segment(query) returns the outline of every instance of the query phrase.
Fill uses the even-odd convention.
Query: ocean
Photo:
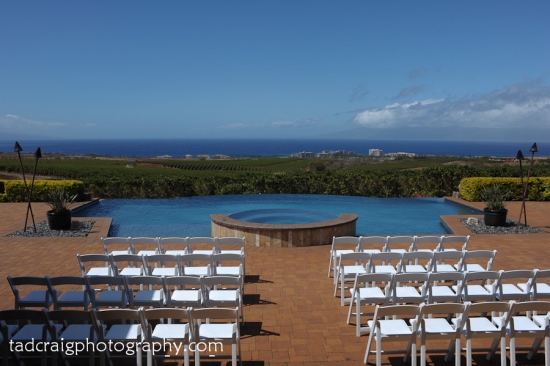
[[[213,155],[221,154],[233,157],[274,156],[286,156],[303,151],[317,153],[327,150],[340,150],[351,151],[357,154],[368,155],[369,149],[381,149],[384,153],[401,152],[414,153],[418,155],[463,156],[515,157],[519,148],[527,158],[531,155],[529,151],[533,142],[509,142],[430,141],[394,140],[322,139],[167,139],[158,140],[148,139],[133,140],[128,139],[120,140],[18,140],[25,153],[33,153],[40,146],[42,153],[58,153],[78,156],[90,154],[117,157],[154,157],[168,155],[174,157],[183,157],[188,154],[195,156],[201,154]],[[538,142],[537,146],[539,151],[535,156],[550,156],[550,142]],[[13,152],[15,141],[0,140],[0,152]]]

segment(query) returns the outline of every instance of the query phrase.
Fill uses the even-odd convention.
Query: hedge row
[[[460,183],[460,191],[462,198],[468,201],[481,201],[480,193],[486,187],[496,184],[510,191],[510,194],[508,200],[522,200],[525,181],[523,185],[520,178],[483,177],[482,177],[475,177],[471,178],[463,178]],[[536,177],[530,179],[528,183],[528,190],[526,199],[532,201],[546,201],[550,200],[550,177]]]
[[[34,201],[42,201],[47,192],[53,190],[60,188],[63,188],[71,195],[77,194],[77,200],[83,200],[85,190],[83,181],[71,180],[35,180],[32,195]],[[26,202],[28,199],[23,180],[4,180],[0,182],[0,193],[0,202]],[[27,182],[28,189],[30,187],[31,182]]]

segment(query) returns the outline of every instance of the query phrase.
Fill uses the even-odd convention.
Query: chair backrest
[[[499,277],[494,287],[496,288],[497,296],[501,301],[506,300],[517,299],[521,299],[525,298],[527,301],[527,296],[529,295],[531,288],[535,285],[538,272],[536,268],[535,270],[513,270],[505,271],[501,270]],[[504,284],[511,284],[516,286],[518,279],[523,280],[526,282],[524,291],[520,291],[516,294],[512,293],[508,293],[504,289]]]
[[[122,287],[122,289],[126,289],[126,283],[124,277],[116,276],[88,276],[90,277],[86,277],[87,283],[88,281],[89,286],[93,286],[104,285],[109,288],[112,286]]]
[[[36,289],[37,286],[41,288],[39,291],[44,291],[44,299],[36,302],[35,300],[36,304],[27,306],[38,306],[49,307],[54,300],[55,299],[54,295],[51,291],[50,285],[45,277],[27,276],[14,277],[8,276],[7,279],[9,283],[15,298],[15,309],[23,307],[20,303],[25,296],[21,296],[21,289],[17,287],[25,286],[24,292],[30,292]]]
[[[550,311],[550,302],[546,301],[527,301],[523,302],[511,302],[510,314],[514,316],[518,314],[532,312],[548,314]]]
[[[193,251],[198,250],[204,251],[205,250],[214,251],[216,247],[216,237],[189,237],[187,243],[188,253],[193,253]]]
[[[144,256],[146,267],[149,274],[152,272],[152,268],[156,266],[164,268],[170,268],[175,267],[177,274],[181,273],[181,263],[178,255],[162,254],[158,254],[156,255],[152,255]]]
[[[238,324],[238,320],[239,314],[237,308],[233,309],[223,308],[204,308],[198,309],[192,308],[190,318],[195,322],[201,321],[206,319],[215,320],[228,323]]]
[[[468,308],[470,304],[468,301],[464,303],[447,303],[427,304],[422,307],[420,314],[420,320],[422,328],[425,329],[423,325],[425,318],[430,318],[434,315],[442,315],[455,314],[457,318],[457,325],[456,330],[457,334],[460,334],[462,327],[463,321],[467,316]]]
[[[442,236],[416,236],[414,244],[409,251],[429,250],[433,252],[438,250],[441,242]]]
[[[106,309],[102,310],[92,309],[92,316],[96,325],[102,324],[107,321],[112,321],[127,320],[135,322],[140,322],[140,311],[132,309]],[[102,333],[102,332],[98,330],[98,333]]]
[[[168,290],[170,285],[176,287],[179,289],[185,289],[185,287],[189,285],[195,288],[202,288],[202,283],[201,278],[197,276],[177,276],[169,277],[167,276],[162,278]]]
[[[216,241],[216,252],[221,253],[226,250],[230,250],[232,251],[237,250],[241,250],[243,256],[245,251],[245,237],[219,237]]]
[[[438,297],[442,297],[445,301],[460,302],[461,300],[461,293],[459,289],[454,292],[450,290],[452,286],[460,286],[464,276],[464,272],[430,272],[427,285],[427,294],[429,303],[440,301],[443,301]],[[445,286],[449,288],[449,290],[446,294],[442,295],[438,295],[437,292],[434,294],[435,291],[438,286]]]
[[[398,265],[402,258],[402,253],[392,252],[383,252],[379,253],[372,253],[368,264],[367,265],[367,272],[372,273],[376,273],[376,266],[384,264],[391,265]]]
[[[425,301],[427,296],[427,290],[429,278],[429,273],[423,272],[417,273],[400,273],[394,274],[393,279],[391,290],[394,303],[395,302],[404,302],[398,300],[397,287],[413,287],[419,291],[421,298],[421,302]]]
[[[155,286],[159,286],[163,289],[164,293],[166,289],[165,284],[165,283],[162,277],[158,276],[127,276],[126,278],[125,276],[126,284],[130,290],[132,285],[142,285]]]
[[[468,264],[472,264],[474,260],[479,259],[488,259],[486,266],[482,266],[486,271],[490,271],[496,255],[497,250],[477,250],[473,251],[465,251],[464,256],[460,262],[458,266],[460,271],[468,271]]]
[[[145,260],[144,260],[143,256],[142,256],[135,254],[123,254],[121,255],[112,255],[111,258],[112,262],[115,264],[118,269],[122,269],[124,267],[138,268],[144,266],[142,267],[146,268]],[[125,263],[123,262],[127,262],[127,266],[121,266],[117,263]]]
[[[58,295],[55,286],[63,286],[72,285],[79,286],[83,292],[84,290],[89,299],[92,295],[92,294],[86,277],[68,276],[63,276],[53,277],[45,276],[48,283],[49,288],[54,300],[54,304],[56,304],[58,299]]]
[[[112,254],[114,250],[115,254],[122,254],[127,251],[127,254],[131,254],[135,253],[131,242],[130,237],[110,237],[104,238],[102,237],[101,239],[104,250],[104,254]]]
[[[82,274],[82,276],[86,276],[87,272],[86,263],[94,263],[98,264],[101,263],[103,267],[107,268],[110,275],[114,275],[118,274],[118,269],[116,265],[112,260],[112,256],[109,254],[77,254],[77,258],[79,262]]]
[[[51,335],[53,332],[51,328],[46,314],[48,310],[44,309],[40,310],[16,309],[11,309],[7,310],[0,310],[0,322],[10,322],[17,321],[20,328],[30,323],[33,324],[44,324],[47,328],[47,330]]]
[[[136,254],[140,252],[139,247],[143,247],[144,250],[154,251],[156,255],[157,254],[161,254],[161,251],[158,237],[130,237],[131,244],[133,249]]]
[[[418,264],[425,266],[427,270],[429,270],[429,266],[433,258],[433,252],[429,251],[413,251],[411,252],[407,252],[402,254],[402,258],[400,263],[398,267],[398,272],[407,272],[407,265],[413,264],[417,265]]]
[[[361,236],[359,242],[359,251],[366,251],[371,250],[383,252],[386,247],[387,241],[390,236]]]
[[[233,289],[240,289],[241,285],[241,280],[239,277],[231,276],[201,276],[201,282],[204,289],[211,288],[220,285],[224,286],[225,285],[235,286]]]
[[[470,237],[469,235],[465,236],[445,236],[441,237],[441,240],[438,251],[443,251],[453,249],[460,251],[466,251],[467,247]]]
[[[333,237],[332,245],[332,249],[331,249],[333,253],[337,250],[349,249],[350,250],[357,250],[359,243],[360,238],[359,237],[351,236],[343,236],[339,237]]]
[[[190,266],[201,266],[210,265],[212,261],[213,255],[209,254],[196,254],[190,253],[192,254],[188,254],[180,255],[179,257],[181,265]],[[200,262],[199,264],[194,263],[195,261]]]
[[[75,323],[76,324],[88,324],[92,325],[93,323],[92,313],[90,311],[78,310],[71,309],[69,310],[58,310],[48,311],[46,314],[48,319],[53,322],[66,325]]]
[[[344,253],[339,256],[337,263],[337,267],[348,265],[361,265],[365,267],[370,261],[372,253],[360,252],[354,252],[352,253]]]
[[[384,251],[389,252],[396,249],[408,251],[414,244],[415,240],[414,236],[391,236],[387,238],[386,245],[384,249]]]
[[[187,250],[187,242],[188,238],[186,237],[159,237],[158,239],[159,245],[160,250],[161,248],[161,253],[166,253],[167,250]]]
[[[411,305],[396,305],[384,306],[376,305],[375,311],[373,319],[373,323],[374,327],[379,326],[379,321],[384,318],[388,317],[392,317],[412,319],[417,319],[420,314],[420,311],[423,306]]]
[[[440,252],[435,252],[432,260],[430,264],[430,268],[429,270],[434,272],[441,271],[438,268],[438,264],[455,264],[458,268],[458,265],[463,259],[465,252],[461,251],[438,251]]]

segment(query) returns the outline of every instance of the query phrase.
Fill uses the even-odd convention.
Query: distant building
[[[225,160],[230,159],[230,156],[225,155],[221,154],[216,154],[211,157],[212,159]]]
[[[126,161],[126,167],[129,168],[134,168],[138,166],[138,160],[134,159],[130,159]]]
[[[202,155],[197,155],[197,158],[200,159],[210,159],[210,155],[206,154],[200,154]]]
[[[376,157],[380,157],[384,156],[383,150],[377,149],[369,149],[369,156]]]
[[[395,153],[390,153],[386,154],[387,156],[399,158],[408,157],[415,157],[416,155],[415,153],[399,152]]]
[[[306,152],[304,151],[302,152],[291,154],[291,157],[302,158],[302,159],[309,158],[313,158],[314,156],[315,155],[311,152]]]
[[[186,159],[190,159],[193,158],[193,155],[189,154],[186,154],[185,157]]]

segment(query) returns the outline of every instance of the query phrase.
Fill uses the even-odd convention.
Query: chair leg
[[[378,329],[377,333],[376,334],[376,364],[377,366],[381,366],[381,344],[382,340],[381,333],[381,329]]]
[[[373,329],[371,329],[367,343],[367,345],[364,360],[364,364],[367,364],[369,355],[370,355],[370,349],[373,337],[374,331],[375,333],[375,328]]]
[[[472,366],[472,341],[471,339],[467,339],[466,342],[466,352],[467,366]]]
[[[417,362],[417,354],[416,356],[417,351],[416,346],[416,339],[412,341],[411,348],[411,366],[416,366]]]
[[[425,340],[421,340],[421,366],[426,366],[426,349]]]
[[[456,366],[460,366],[461,362],[461,353],[460,338],[457,338],[455,341],[455,364]]]
[[[232,346],[232,366],[237,366],[237,348],[235,343],[233,343]]]
[[[506,366],[506,339],[507,338],[503,337],[501,339],[501,366]]]
[[[328,277],[330,278],[332,263],[332,252],[329,259],[328,273]]]
[[[513,366],[516,364],[516,356],[515,341],[515,337],[511,337],[510,340],[510,365]]]
[[[347,324],[351,324],[350,323],[351,316],[353,313],[352,309],[353,310],[355,295],[356,297],[355,291],[354,291],[351,302],[350,303],[350,307],[348,311],[347,322]]]
[[[528,354],[527,358],[530,360],[534,357],[535,357],[537,352],[540,347],[541,343],[542,345],[543,338],[536,338],[533,343],[532,347]]]
[[[550,337],[545,337],[545,366],[550,366]]]

